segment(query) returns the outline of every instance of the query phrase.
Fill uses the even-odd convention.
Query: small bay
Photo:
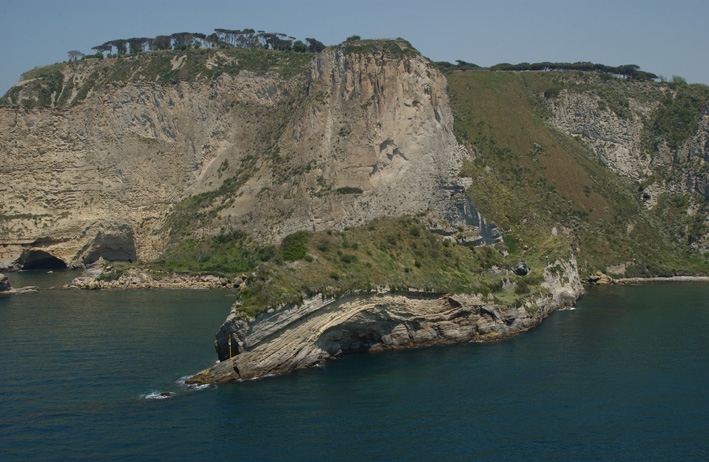
[[[533,331],[493,343],[470,343],[413,350],[356,354],[292,374],[196,390],[184,386],[180,379],[212,364],[217,359],[212,343],[215,332],[228,313],[234,294],[227,291],[86,291],[47,290],[0,299],[0,448],[4,460],[441,460],[700,460],[709,458],[709,284],[695,283],[657,283],[634,286],[591,287],[574,309],[556,312]],[[38,285],[43,288],[63,283],[64,272],[51,275],[20,273],[10,275],[13,286]]]

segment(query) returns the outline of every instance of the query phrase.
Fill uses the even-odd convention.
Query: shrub
[[[526,294],[530,293],[530,289],[526,281],[524,280],[520,280],[517,284],[515,288],[515,293],[519,295]]]
[[[352,254],[343,253],[340,257],[341,261],[347,264],[349,264],[357,261],[358,260],[356,255]]]
[[[560,89],[558,88],[553,87],[544,91],[544,97],[547,99],[552,99],[558,97],[560,93]]]
[[[307,248],[306,245],[310,238],[310,233],[306,231],[298,231],[285,237],[282,242],[280,248],[280,253],[284,260],[289,261],[296,261],[304,258],[307,252]]]
[[[336,189],[334,192],[337,194],[362,194],[363,190],[359,188],[355,187],[343,187]]]

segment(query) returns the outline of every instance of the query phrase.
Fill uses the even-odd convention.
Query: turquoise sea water
[[[415,350],[356,354],[318,367],[281,376],[196,390],[182,386],[180,379],[216,361],[212,338],[234,300],[229,292],[185,291],[112,292],[47,290],[20,296],[0,297],[0,459],[5,460],[275,460],[705,460],[709,459],[709,284],[661,283],[638,286],[592,288],[574,310],[555,312],[538,329],[495,343],[472,343]],[[65,275],[23,274],[10,274],[13,285],[50,285]],[[156,399],[163,390],[175,393],[171,398]]]

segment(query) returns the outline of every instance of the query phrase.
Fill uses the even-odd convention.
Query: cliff
[[[131,288],[192,284],[169,271],[214,272],[221,276],[199,277],[199,285],[239,286],[239,301],[217,335],[218,365],[192,379],[207,382],[248,378],[306,367],[349,352],[498,338],[532,328],[557,307],[573,302],[582,291],[578,277],[599,272],[628,277],[709,272],[708,142],[709,138],[709,91],[702,86],[627,81],[605,74],[566,72],[503,72],[447,67],[445,74],[403,40],[351,41],[313,55],[265,50],[219,49],[150,52],[140,55],[60,64],[31,71],[0,102],[0,269],[78,267],[101,262],[96,273],[74,282],[77,288]],[[104,266],[101,259],[155,265],[150,271],[128,265]]]
[[[446,70],[457,137],[471,146],[475,159],[465,167],[465,174],[474,179],[468,193],[480,210],[505,232],[505,241],[533,248],[538,237],[554,229],[571,239],[581,270],[586,275],[607,271],[619,276],[667,276],[708,271],[706,253],[709,248],[709,204],[705,193],[709,179],[707,164],[709,87],[675,82],[670,83],[638,81],[590,72],[491,72],[487,70],[454,70]]]
[[[501,236],[493,226],[488,226],[464,193],[467,183],[458,176],[465,153],[451,132],[453,120],[447,98],[445,77],[406,43],[402,41],[327,49],[305,66],[300,63],[250,69],[244,63],[246,50],[209,50],[174,53],[168,68],[158,64],[161,56],[122,58],[107,68],[107,60],[68,65],[60,71],[65,86],[53,92],[50,107],[23,105],[0,108],[2,163],[0,240],[2,244],[1,267],[18,268],[38,260],[58,259],[69,267],[89,263],[101,257],[110,260],[150,261],[171,242],[240,229],[264,242],[276,242],[296,230],[340,229],[365,223],[374,218],[426,210],[456,226],[468,228],[483,242],[497,242]],[[184,69],[202,69],[190,79],[164,83],[165,75]],[[21,85],[5,101],[32,101]],[[110,70],[116,66],[124,70],[117,78]],[[36,78],[31,91],[42,96]],[[259,51],[263,60],[277,52]]]

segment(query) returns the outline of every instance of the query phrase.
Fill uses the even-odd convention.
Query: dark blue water
[[[538,328],[516,337],[495,343],[473,343],[416,350],[352,355],[315,368],[282,376],[192,391],[179,384],[179,379],[214,362],[213,335],[234,300],[225,292],[100,292],[48,291],[0,299],[0,452],[3,460],[358,460],[708,460],[709,449],[709,285],[683,283],[592,289],[573,311],[556,312]],[[176,393],[169,399],[149,399],[163,390]]]

